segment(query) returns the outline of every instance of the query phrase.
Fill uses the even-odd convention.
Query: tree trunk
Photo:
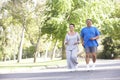
[[[57,42],[59,41],[56,40],[53,50],[53,53],[51,59],[54,59],[55,57],[55,55],[57,47]]]
[[[41,38],[41,27],[39,27],[39,36],[35,47],[35,53],[34,53],[34,63],[36,62],[37,59],[37,56],[38,56],[39,46],[40,45],[40,38]],[[37,21],[38,22],[38,21]],[[38,24],[39,24],[39,23]]]
[[[13,55],[13,59],[15,62],[16,58],[16,54]]]
[[[3,56],[3,60],[5,63],[6,59],[6,54],[4,54]]]
[[[38,53],[40,41],[40,36],[39,39],[38,38],[37,42],[35,49],[34,58],[34,64],[36,62]]]
[[[49,43],[48,41],[46,48],[45,59],[49,58],[48,57],[48,52],[51,44],[51,40]]]
[[[48,56],[48,52],[52,42],[51,43],[52,38],[52,34],[50,37],[50,40],[47,44],[46,49],[45,58],[46,60]]]
[[[18,58],[18,63],[21,61],[22,57],[22,50],[24,38],[24,34],[25,30],[24,26],[23,26],[21,38],[19,49]]]
[[[35,51],[34,56],[34,63],[36,63],[37,57],[37,51]]]
[[[66,55],[64,43],[64,40],[62,40],[62,59],[66,59]]]

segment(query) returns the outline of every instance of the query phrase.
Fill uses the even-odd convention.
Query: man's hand
[[[97,37],[90,38],[90,40],[95,40],[99,38],[99,36],[95,36]]]
[[[97,38],[94,37],[92,38],[89,39],[91,40],[95,40]]]

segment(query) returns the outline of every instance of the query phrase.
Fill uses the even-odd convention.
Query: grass
[[[53,66],[62,65],[66,65],[66,60],[55,60],[51,61],[39,62],[35,63],[31,62],[27,62],[19,63],[11,61],[7,62],[0,62],[0,68],[6,68],[15,67],[13,68],[18,67],[36,67],[49,66]]]
[[[29,62],[29,59],[28,62],[23,62],[19,63],[11,61],[7,62],[0,62],[0,73],[7,73],[11,72],[9,73],[14,72],[24,72],[29,71],[27,72],[32,71],[38,71],[48,69],[61,67],[59,66],[63,65],[61,66],[66,66],[66,60],[58,60],[48,61],[33,63],[34,62]]]
[[[43,67],[45,68],[48,67],[46,68],[55,67],[53,66],[57,67],[66,66],[67,64],[66,59],[64,60],[59,59],[55,60],[41,61],[39,59],[39,62],[33,63],[33,60],[31,59],[24,59],[20,62],[22,63],[17,63],[17,61],[12,61],[0,62],[0,69],[9,69],[22,68],[33,68],[37,67],[41,68],[39,67],[43,68]],[[78,62],[84,62],[82,60],[78,59]]]
[[[48,61],[38,62],[34,63],[29,61],[31,60],[28,59],[26,60],[24,61],[26,62],[22,62],[21,60],[21,63],[17,63],[17,61],[12,61],[0,62],[0,73],[4,73],[19,72],[26,72],[26,71],[28,72],[31,71],[29,72],[34,71],[38,71],[48,69],[53,69],[66,66],[66,60],[56,60]]]

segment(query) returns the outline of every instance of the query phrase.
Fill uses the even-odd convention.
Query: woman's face
[[[70,31],[74,31],[74,26],[72,25],[69,26]]]

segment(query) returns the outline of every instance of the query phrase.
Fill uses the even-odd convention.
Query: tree
[[[102,33],[107,36],[103,41],[104,43],[103,42],[104,49],[102,53],[100,54],[101,58],[111,58],[109,59],[113,58],[117,58],[120,53],[119,54],[120,47],[119,49],[120,41],[119,43],[120,36],[119,38],[120,34],[119,32],[120,28],[119,25],[120,27],[120,8],[119,10],[120,6],[120,3],[119,2],[115,3],[117,2],[114,2],[113,6],[112,6],[114,10],[109,16],[110,17],[104,20],[102,21],[104,21],[102,25],[103,27],[101,30]],[[115,55],[113,57],[110,55]],[[109,41],[111,42],[108,42]]]
[[[35,51],[34,53],[36,56],[39,51],[41,32],[41,28],[44,17],[45,19],[44,15],[45,3],[43,4],[39,4],[35,2],[35,3],[31,0],[11,0],[7,2],[7,5],[4,5],[3,9],[1,10],[6,11],[7,11],[9,15],[9,16],[4,19],[2,19],[1,24],[5,25],[5,29],[10,25],[11,25],[10,29],[13,30],[10,32],[19,32],[15,34],[18,36],[13,38],[15,39],[11,39],[16,41],[13,42],[19,42],[19,47],[18,47],[18,43],[14,43],[17,44],[17,46],[16,47],[12,47],[15,45],[11,45],[10,49],[8,50],[10,50],[11,48],[12,52],[6,52],[9,53],[19,53],[18,56],[18,62],[20,62],[23,55],[23,51],[21,50],[26,50],[22,48],[34,46],[35,47]],[[36,58],[34,55],[34,63],[36,59]],[[19,48],[18,51],[13,51],[18,49],[16,49],[16,48]],[[24,38],[26,42],[27,40],[27,43],[24,43]],[[28,44],[30,45],[31,42],[31,46],[30,46],[26,45]],[[4,49],[7,49],[5,46]],[[19,40],[14,40],[17,39]],[[8,23],[6,22],[8,21]],[[11,36],[13,36],[12,34]],[[7,26],[6,24],[7,23]],[[30,40],[30,43],[29,42]]]
[[[13,20],[12,19],[12,23],[14,23],[20,26],[21,26],[22,29],[21,34],[21,38],[19,46],[18,63],[19,61],[20,63],[22,56],[23,45],[24,41],[23,43],[24,39],[25,31],[27,28],[27,26],[32,18],[31,16],[33,15],[34,7],[32,2],[31,1],[23,0],[24,1],[18,0],[11,0],[7,6],[6,7],[11,15]]]
[[[98,26],[100,30],[102,28],[101,24],[102,25],[104,21],[102,21],[107,19],[105,18],[109,18],[110,14],[115,10],[110,6],[115,4],[113,2],[112,0],[105,0],[107,1],[101,0],[102,1],[94,0],[86,0],[88,1],[80,0],[66,0],[68,1],[62,0],[57,0],[59,1],[53,0],[48,0],[47,5],[48,6],[47,17],[44,24],[45,24],[43,28],[42,27],[43,34],[48,33],[46,34],[51,35],[52,33],[53,39],[55,38],[61,41],[62,41],[62,46],[63,50],[62,54],[64,55],[64,38],[67,31],[68,31],[67,28],[70,23],[74,23],[76,27],[77,32],[78,31],[81,30],[82,27],[85,26],[85,21],[87,18],[91,18],[93,20],[94,24]],[[103,5],[104,3],[104,7]]]
[[[48,36],[52,35],[52,37],[54,40],[58,40],[62,42],[62,49],[63,47],[62,51],[63,55],[62,58],[65,58],[65,50],[64,46],[63,42],[64,44],[64,39],[66,32],[67,27],[68,25],[67,20],[69,17],[69,15],[66,15],[70,12],[72,5],[72,0],[66,0],[68,1],[64,0],[57,0],[59,1],[53,0],[47,0],[47,11],[46,13],[47,17],[45,21],[44,25],[42,29],[42,34],[46,34],[47,32]]]
[[[41,4],[38,3],[40,2],[36,3],[34,4],[36,4],[35,9],[33,12],[34,14],[33,18],[31,19],[29,23],[31,23],[27,25],[26,33],[27,33],[28,40],[30,40],[30,42],[35,49],[34,53],[33,54],[34,58],[34,62],[36,62],[38,54],[42,51],[40,51],[40,47],[44,47],[42,46],[41,45],[42,41],[41,43],[42,36],[41,33],[41,29],[43,25],[43,22],[45,18],[44,12],[45,10],[46,5],[45,7],[45,2]]]
[[[15,52],[19,51],[17,49],[18,44],[17,46],[18,41],[17,43],[18,40],[19,42],[19,38],[16,36],[20,34],[18,33],[20,32],[16,31],[16,29],[21,29],[18,27],[19,28],[15,28],[17,27],[12,25],[14,24],[11,24],[12,20],[13,20],[12,16],[9,14],[8,7],[6,7],[8,4],[8,2],[4,2],[0,11],[1,11],[1,15],[0,24],[3,29],[2,36],[1,37],[1,41],[0,39],[1,43],[2,47],[1,45],[1,51],[3,56],[3,60],[6,60],[8,56],[9,59],[11,59],[11,57],[14,57],[15,60],[15,56],[17,53]]]
[[[42,52],[46,51],[46,55],[48,51],[48,50],[52,50],[53,54],[55,54],[55,48],[56,50],[58,46],[63,49],[62,50],[62,59],[66,58],[65,57],[65,52],[64,39],[66,32],[67,34],[69,24],[71,23],[75,24],[76,30],[77,31],[81,30],[82,27],[86,25],[85,20],[90,17],[93,21],[94,25],[95,25],[100,29],[101,33],[102,34],[110,36],[114,41],[115,43],[115,40],[119,40],[119,28],[120,24],[119,15],[120,12],[119,7],[120,9],[119,3],[115,3],[115,1],[113,0],[86,0],[88,1],[82,0],[45,0],[48,2],[45,4],[39,4],[35,1],[40,1],[38,0],[10,0],[4,5],[0,6],[0,25],[3,29],[2,34],[0,37],[0,45],[2,45],[0,50],[5,60],[5,56],[10,56],[10,58],[18,53],[18,58],[19,56],[18,62],[20,62],[23,55],[25,51],[21,50],[36,49],[31,52],[32,53],[33,53],[34,58],[34,62],[36,62],[37,56],[40,52]],[[48,42],[48,43],[51,42],[51,46],[47,49],[44,45]],[[45,38],[45,39],[42,38],[46,37]],[[48,38],[52,37],[51,38],[51,39]],[[9,50],[9,51],[6,50],[10,49]]]
[[[119,40],[120,39],[119,35],[120,37],[119,29],[120,31],[120,26],[119,28],[120,24],[120,8],[119,10],[120,6],[120,3],[118,3],[114,2],[114,6],[112,7],[114,7],[114,11],[112,12],[111,13],[109,18],[104,20],[104,24],[102,25],[103,27],[101,31],[104,33],[102,34],[108,34],[106,35],[111,36],[111,38],[115,40]]]

